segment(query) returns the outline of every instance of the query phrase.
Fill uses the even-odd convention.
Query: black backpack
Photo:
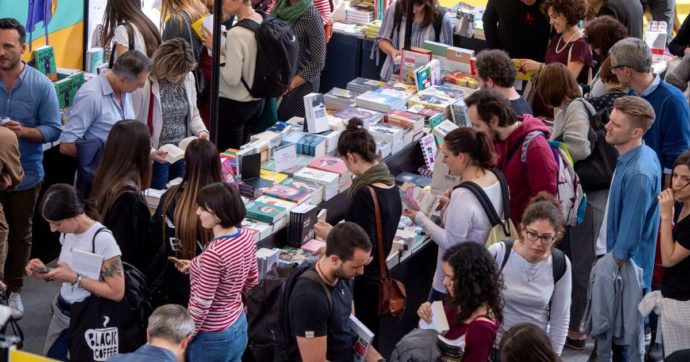
[[[389,38],[393,40],[393,34],[399,32],[402,22],[403,11],[406,11],[406,9],[402,9],[401,1],[397,1],[394,11],[394,21]],[[435,33],[435,37],[434,41],[439,43],[442,25],[445,12],[442,8],[437,6],[435,9],[435,15],[433,23],[433,28]]]
[[[144,274],[128,263],[122,262],[125,282],[125,294],[121,301],[117,302],[97,296],[93,294],[82,301],[72,304],[68,340],[70,358],[74,361],[101,361],[114,354],[133,352],[142,345],[146,343],[146,330],[148,319],[152,312],[148,286]],[[95,252],[95,238],[101,231],[110,232],[104,227],[97,230],[92,239],[92,251]]]
[[[607,143],[605,139],[606,133],[604,127],[608,122],[609,114],[609,110],[605,108],[596,113],[592,113],[589,108],[587,103],[581,98],[579,98],[588,113],[589,122],[588,139],[590,142],[591,153],[586,159],[578,161],[574,164],[574,168],[580,180],[583,191],[596,191],[609,189],[613,176],[619,154],[613,145]]]
[[[554,293],[557,282],[565,275],[567,267],[566,262],[565,255],[560,249],[554,248],[552,251],[552,269],[554,284]],[[504,240],[505,249],[504,256],[499,269],[500,274],[507,263],[507,262],[512,251],[514,240]],[[550,312],[553,293],[548,304],[548,319],[550,322]]]
[[[255,72],[251,89],[245,79],[241,79],[242,83],[247,89],[253,98],[265,98],[282,96],[288,88],[297,70],[298,56],[300,46],[294,33],[283,21],[273,18],[260,11],[256,11],[263,16],[263,21],[260,25],[249,19],[240,20],[235,26],[240,26],[254,32],[257,44],[257,54]]]
[[[305,278],[318,282],[322,287],[327,297],[329,308],[329,315],[332,310],[333,302],[328,288],[315,271],[312,263],[305,262],[299,265],[295,263],[287,265],[279,265],[267,273],[255,288],[250,290],[246,297],[248,325],[248,348],[255,361],[267,362],[290,361],[298,360],[299,353],[295,338],[291,338],[291,330],[289,322],[289,303],[290,295],[298,279]]]

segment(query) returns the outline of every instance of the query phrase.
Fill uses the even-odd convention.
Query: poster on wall
[[[10,1],[0,0],[0,13],[2,17],[14,18],[26,27],[27,33],[27,50],[23,55],[24,61],[30,61],[32,57],[32,51],[47,45],[54,47],[55,60],[57,67],[78,69],[82,67],[84,19],[84,0],[18,0]]]

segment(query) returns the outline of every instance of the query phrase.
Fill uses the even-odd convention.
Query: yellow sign
[[[27,352],[14,349],[9,351],[9,362],[52,362],[57,360],[52,359],[37,355]]]

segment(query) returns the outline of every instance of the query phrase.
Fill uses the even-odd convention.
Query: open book
[[[401,198],[404,206],[410,209],[419,211],[428,216],[439,206],[438,197],[427,191],[411,183],[405,182],[400,188]]]
[[[422,319],[420,319],[419,326],[420,329],[433,329],[440,333],[446,333],[449,329],[449,324],[441,301],[436,301],[431,304],[432,314],[432,319],[431,323],[427,323]]]
[[[99,280],[104,256],[77,249],[72,249],[72,262],[70,266],[74,271],[94,280]]]
[[[172,164],[173,163],[183,159],[187,146],[194,140],[198,138],[194,136],[190,136],[181,140],[178,145],[168,144],[163,145],[158,148],[159,151],[167,151],[166,161]],[[152,148],[152,152],[156,150]]]

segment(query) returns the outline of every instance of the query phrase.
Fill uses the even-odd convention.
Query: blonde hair
[[[190,32],[191,30],[191,23],[195,22],[209,13],[209,11],[205,3],[199,0],[163,0],[161,7],[161,30],[165,29],[165,25],[168,19],[169,20],[179,27],[183,27],[185,23],[181,13],[185,13],[189,16],[190,22]]]
[[[614,108],[625,114],[632,124],[633,128],[641,128],[646,133],[653,124],[656,116],[653,108],[647,100],[637,96],[624,96],[616,99],[614,102]]]
[[[154,53],[153,76],[159,80],[169,76],[174,76],[182,74],[185,75],[195,68],[196,64],[191,45],[181,38],[173,38],[162,43]]]

